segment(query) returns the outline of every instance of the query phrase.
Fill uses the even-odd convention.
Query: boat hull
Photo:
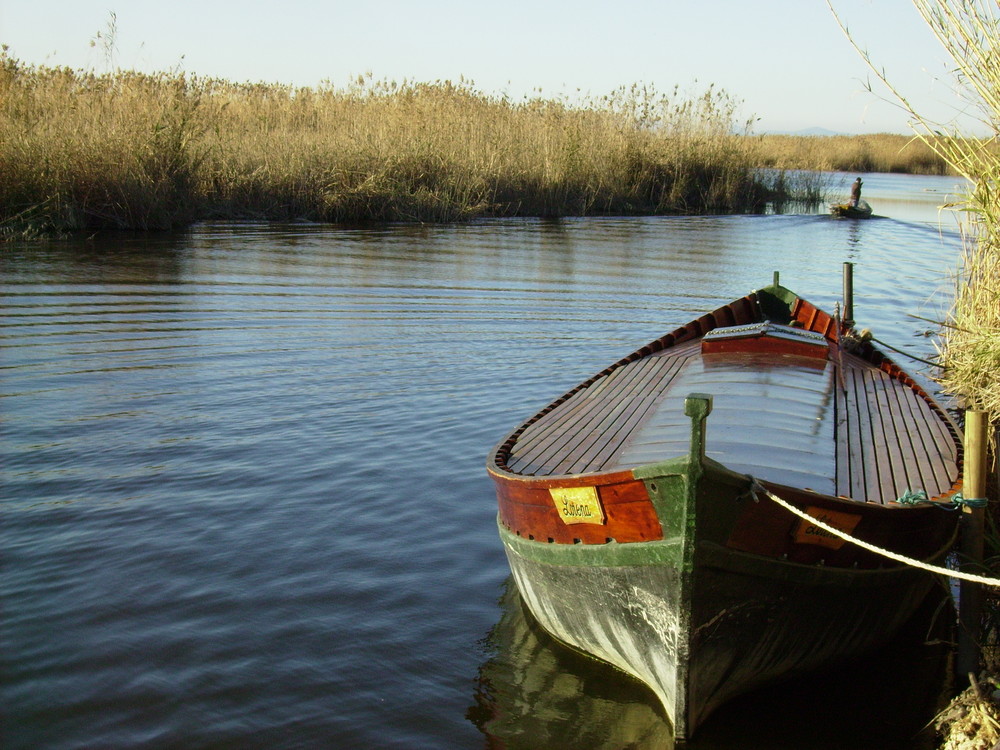
[[[707,538],[705,531],[686,537],[689,519],[680,519],[673,533],[652,542],[596,545],[562,545],[523,539],[499,523],[499,531],[516,584],[529,610],[543,628],[563,643],[610,663],[648,685],[659,698],[679,740],[687,739],[714,710],[732,698],[771,682],[861,654],[882,644],[914,613],[935,579],[923,570],[903,567],[863,570],[799,564],[733,550]],[[691,483],[694,514],[756,502],[744,497],[746,485],[728,471],[711,468]],[[691,477],[674,471],[645,479],[651,485],[686,484]],[[951,543],[950,537],[931,559],[940,561]]]
[[[616,564],[614,553],[597,556],[587,564],[563,563],[534,553],[526,546],[536,544],[513,537],[501,526],[501,534],[514,580],[527,607],[543,629],[567,645],[611,664],[640,680],[655,692],[678,734],[677,707],[684,699],[683,673],[686,667],[685,641],[686,613],[678,603],[685,593],[677,568],[671,565],[646,565]],[[668,542],[655,542],[665,553],[670,554]]]
[[[849,204],[833,204],[830,208],[831,212],[834,216],[847,218],[866,219],[871,217],[873,212],[872,206],[864,201],[860,201],[857,206]]]

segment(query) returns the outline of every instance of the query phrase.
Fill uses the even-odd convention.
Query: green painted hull
[[[516,584],[527,606],[544,629],[568,645],[605,661],[640,679],[656,693],[674,727],[675,738],[684,740],[717,708],[731,698],[764,685],[877,647],[913,614],[933,583],[932,575],[916,569],[845,570],[784,562],[730,550],[695,534],[641,544],[553,545],[519,538],[500,525],[499,530]],[[709,472],[694,487],[695,508],[716,503],[719,487],[731,486],[731,476]],[[677,476],[654,478],[654,483],[677,480]],[[731,493],[728,502],[739,502]]]

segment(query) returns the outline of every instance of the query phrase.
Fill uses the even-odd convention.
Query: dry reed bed
[[[988,139],[967,137],[955,128],[946,128],[925,119],[889,84],[891,90],[915,118],[917,136],[975,186],[961,207],[969,218],[965,251],[957,285],[954,307],[944,330],[942,384],[971,408],[985,411],[995,431],[1000,432],[1000,188],[1000,70],[996,58],[1000,43],[1000,11],[996,4],[978,0],[913,0],[917,10],[955,63],[955,75],[971,112],[976,112],[993,137]],[[971,703],[968,695],[957,698],[947,713],[958,721],[939,723],[942,749],[995,748],[1000,727],[997,701],[991,690],[981,694],[973,676]],[[992,588],[980,623],[966,623],[975,632],[980,632],[983,664],[995,686],[1000,669],[1000,599]],[[986,536],[985,566],[995,576],[1000,575],[1000,513],[997,483],[988,481],[986,493],[990,503],[987,515],[990,521]],[[999,460],[997,440],[991,443],[993,461]],[[992,477],[1000,478],[1000,469]]]
[[[996,51],[1000,46],[1000,11],[986,3],[966,3],[955,0],[914,0],[918,10],[956,64],[956,79],[961,83],[971,111],[979,112],[981,122],[989,127],[992,139],[974,138],[943,129],[917,116],[919,138],[975,186],[960,207],[968,217],[965,251],[952,314],[945,331],[943,384],[970,408],[986,411],[994,428],[1000,431],[1000,186],[1000,69],[996,64]]]
[[[149,75],[123,71],[105,75],[26,65],[4,54],[0,63],[0,227],[8,236],[105,227],[155,229],[176,226],[201,218],[308,219],[323,221],[400,220],[443,221],[481,216],[687,213],[761,211],[773,196],[756,171],[755,142],[735,133],[735,103],[723,92],[710,88],[700,96],[664,95],[636,86],[582,102],[538,98],[519,101],[483,95],[466,82],[396,83],[362,79],[348,87],[295,88],[268,84],[240,84],[168,73]]]
[[[928,144],[911,136],[882,133],[850,136],[815,136],[769,135],[759,136],[759,152],[762,166],[793,170],[800,169],[834,171],[927,174],[941,175],[956,174],[956,170]]]

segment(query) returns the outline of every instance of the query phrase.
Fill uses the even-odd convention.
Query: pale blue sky
[[[149,72],[179,69],[201,76],[313,86],[327,80],[340,87],[366,71],[378,78],[424,81],[465,77],[486,93],[505,92],[515,99],[540,88],[544,96],[604,94],[623,84],[647,83],[666,93],[676,86],[696,93],[712,82],[743,102],[742,117],[757,116],[756,132],[791,131],[817,126],[839,132],[909,132],[906,114],[863,88],[870,72],[839,28],[825,0],[620,0],[616,2],[517,0],[486,4],[470,0],[351,0],[307,0],[216,2],[209,0],[0,0],[0,41],[22,62],[106,71],[105,53],[89,42],[107,28],[111,10],[117,14],[116,66]],[[941,120],[951,119],[957,106],[945,54],[909,0],[832,0],[858,40],[925,115]]]

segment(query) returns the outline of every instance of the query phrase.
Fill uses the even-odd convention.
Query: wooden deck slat
[[[577,424],[591,416],[595,399],[608,394],[610,389],[620,382],[623,375],[629,372],[627,367],[617,369],[599,379],[589,387],[576,393],[557,408],[544,416],[526,430],[519,439],[512,455],[510,464],[513,469],[515,463],[544,463],[545,456],[559,449],[573,434],[577,429]]]
[[[516,443],[508,461],[509,468],[513,471],[525,474],[533,474],[543,467],[538,458],[564,435],[568,425],[581,414],[581,410],[586,404],[584,391],[575,394],[555,410],[545,415],[525,430]]]
[[[620,434],[625,424],[633,424],[635,412],[644,413],[668,385],[674,373],[686,357],[671,357],[653,356],[620,370],[613,387],[605,385],[599,397],[604,400],[595,408],[591,401],[582,405],[592,408],[587,415],[577,414],[575,420],[563,425],[562,441],[546,446],[546,452],[533,456],[534,460],[546,464],[551,474],[576,473],[587,470],[587,466],[594,465],[596,470],[601,468],[606,458],[605,452],[613,452],[616,447],[615,436]]]
[[[869,486],[874,488],[878,483],[877,468],[866,453],[866,447],[871,441],[870,419],[864,399],[859,397],[859,393],[864,394],[863,375],[856,367],[845,366],[844,380],[847,391],[847,408],[850,423],[849,448],[850,479],[848,485],[848,496],[861,500],[867,499]]]
[[[636,403],[629,418],[620,426],[603,446],[601,452],[594,455],[583,470],[589,471],[595,471],[603,469],[612,463],[615,456],[630,436],[634,434],[641,424],[653,414],[672,383],[685,364],[689,361],[691,355],[673,358],[668,369],[663,372],[664,381],[653,397]]]
[[[935,477],[940,475],[945,466],[933,444],[926,445],[921,433],[926,424],[919,408],[913,403],[915,395],[911,390],[895,388],[885,394],[891,402],[887,409],[893,421],[898,442],[909,458],[906,468],[905,485],[901,490],[897,485],[898,497],[908,490],[926,489],[931,495],[936,494],[935,489],[939,484]],[[918,427],[917,422],[923,423]]]
[[[933,439],[938,455],[948,465],[958,465],[959,456],[954,437],[946,425],[931,406],[921,402],[922,410],[927,428],[926,432],[920,433]]]
[[[907,472],[908,489],[924,489],[931,497],[946,490],[935,477],[946,476],[951,472],[934,444],[933,439],[925,435],[928,426],[926,417],[931,408],[923,400],[919,400],[913,391],[896,388],[892,390],[895,406],[892,411],[895,416],[896,430],[900,440],[905,442],[911,456],[924,459],[908,461]]]
[[[573,446],[581,434],[587,434],[595,423],[599,423],[607,416],[618,409],[623,392],[627,392],[632,381],[658,365],[660,358],[645,358],[629,365],[615,370],[588,389],[574,396],[572,404],[567,404],[552,413],[550,420],[542,420],[532,427],[543,431],[547,438],[532,444],[528,450],[515,456],[518,461],[544,464],[550,467],[546,473],[561,473],[553,467],[553,456],[557,463],[564,463],[566,453],[572,453]]]
[[[553,462],[563,462],[565,452],[572,452],[572,444],[619,406],[616,400],[625,397],[630,388],[634,390],[637,382],[644,383],[643,376],[662,367],[671,360],[688,356],[698,348],[696,343],[681,345],[669,350],[669,355],[654,355],[616,369],[586,389],[573,395],[570,399],[529,427],[515,445],[508,463],[511,470],[523,474],[556,474]]]
[[[883,406],[879,402],[878,391],[883,373],[879,370],[864,370],[865,386],[865,398],[868,403],[868,410],[871,415],[871,449],[872,461],[878,468],[878,484],[873,490],[869,488],[867,500],[871,502],[881,502],[889,495],[894,500],[903,492],[896,489],[897,472],[901,470],[899,463],[899,446],[893,434],[891,424],[887,426]]]
[[[518,442],[518,447],[512,457],[513,461],[548,464],[547,456],[556,455],[563,456],[565,446],[606,410],[613,407],[615,396],[623,386],[627,386],[629,378],[651,365],[648,358],[615,370],[599,380],[589,388],[574,395],[569,401],[541,419],[529,428]]]
[[[622,370],[615,387],[605,394],[603,403],[589,414],[587,419],[578,424],[578,430],[557,462],[553,465],[553,473],[559,474],[570,473],[577,473],[581,470],[573,468],[594,443],[600,440],[602,431],[612,429],[634,398],[640,400],[649,397],[649,393],[643,391],[643,387],[654,381],[660,370],[667,361],[660,357],[649,357]]]
[[[909,390],[897,392],[901,428],[909,438],[914,453],[926,457],[923,462],[918,463],[918,474],[911,489],[923,489],[933,496],[950,489],[948,478],[958,473],[957,454],[953,440],[944,441],[945,436],[951,437],[935,410],[915,393]]]
[[[878,421],[881,426],[881,441],[876,434],[876,447],[880,456],[880,464],[889,470],[883,474],[880,496],[882,502],[897,499],[911,486],[915,463],[908,437],[900,434],[895,418],[895,412],[899,404],[892,404],[886,389],[893,389],[894,382],[885,372],[872,370],[870,396],[874,408],[878,415]]]
[[[652,407],[669,386],[675,376],[690,355],[686,357],[657,358],[663,364],[656,370],[647,374],[642,383],[636,383],[636,388],[641,392],[645,390],[641,398],[633,398],[624,403],[620,412],[614,420],[605,419],[582,445],[580,454],[568,467],[556,466],[557,473],[571,473],[600,470],[625,439],[649,412]],[[643,389],[643,385],[649,385],[649,389]]]
[[[853,420],[850,412],[848,395],[845,389],[846,382],[843,377],[842,365],[838,365],[837,380],[835,388],[835,412],[836,424],[835,428],[836,452],[835,462],[836,466],[835,495],[852,496],[851,479],[852,462],[851,457],[851,441]]]

